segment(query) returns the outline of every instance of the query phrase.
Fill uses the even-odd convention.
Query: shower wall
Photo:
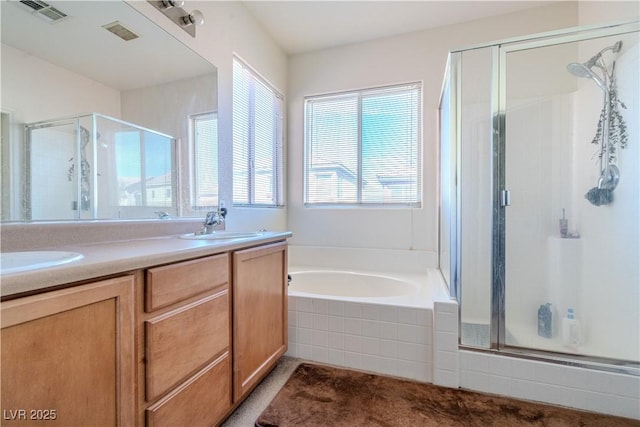
[[[615,191],[614,203],[609,207],[597,207],[587,204],[581,211],[581,216],[576,220],[580,227],[583,242],[579,275],[581,284],[579,304],[584,314],[587,338],[627,360],[640,360],[640,223],[640,98],[640,62],[640,35],[636,34],[618,38],[607,38],[608,43],[623,39],[623,47],[616,61],[618,96],[627,108],[621,110],[626,122],[629,139],[627,149],[618,150],[618,165],[620,172],[620,181]],[[595,132],[602,94],[591,81],[582,78],[578,90],[571,95],[574,114],[573,137],[576,158],[575,185],[576,203],[584,203],[580,198],[583,191],[594,186],[598,179],[598,168],[593,160],[594,146],[588,144]],[[588,58],[603,47],[603,42],[595,40],[580,45],[580,58]]]
[[[577,305],[572,299],[579,294],[580,274],[580,260],[577,254],[582,243],[581,239],[560,239],[558,222],[564,208],[571,228],[575,229],[575,211],[571,205],[572,157],[571,129],[572,117],[570,96],[560,94],[552,96],[524,99],[521,104],[509,108],[507,116],[508,137],[506,161],[507,187],[512,193],[511,205],[507,209],[506,249],[506,284],[505,288],[507,318],[506,323],[512,339],[506,342],[512,345],[529,346],[533,337],[538,348],[549,344],[543,339],[537,340],[537,310],[541,304],[550,303],[553,315],[553,335],[557,337],[561,332],[559,319],[563,313],[557,308]]]
[[[32,131],[38,136],[32,140],[30,151],[40,153],[36,156],[32,156],[30,166],[31,171],[30,178],[30,187],[37,190],[38,197],[31,198],[31,207],[30,218],[50,218],[75,219],[75,212],[71,208],[71,201],[77,199],[76,188],[70,178],[69,169],[72,164],[70,160],[75,156],[76,139],[73,132],[74,126],[67,126],[59,128],[45,128]],[[66,203],[60,203],[60,193],[65,194]]]

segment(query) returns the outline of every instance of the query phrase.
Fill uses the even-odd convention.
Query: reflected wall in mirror
[[[217,71],[215,67],[126,3],[119,1],[51,1],[47,3],[67,15],[56,22],[18,1],[2,1],[1,6],[2,126],[1,163],[2,221],[157,218],[166,212],[171,217],[201,215],[204,208],[217,205]],[[118,33],[134,37],[127,41],[107,29],[117,22]]]

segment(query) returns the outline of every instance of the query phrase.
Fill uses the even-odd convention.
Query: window
[[[258,206],[283,206],[283,97],[272,86],[256,75],[253,70],[234,57],[233,71],[233,205]]]
[[[117,205],[121,207],[151,207],[176,208],[174,193],[176,186],[175,172],[172,168],[175,148],[175,140],[168,136],[144,129],[135,129],[129,124],[117,122],[117,125],[123,128],[110,130],[113,140],[115,167],[119,191],[119,197]],[[108,135],[106,130],[104,135]]]
[[[211,112],[191,116],[191,136],[193,156],[193,205],[196,207],[212,207],[218,205],[218,159],[217,114]]]
[[[305,165],[304,169],[305,205],[401,205],[419,207],[421,203],[421,163],[420,159],[421,133],[421,83],[384,87],[351,92],[310,97],[305,98]]]

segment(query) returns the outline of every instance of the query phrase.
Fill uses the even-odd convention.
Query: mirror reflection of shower
[[[171,215],[177,215],[177,145],[174,137],[99,113],[91,113],[84,115],[43,121],[26,124],[26,195],[24,206],[24,217],[33,220],[66,219],[130,219],[147,218],[157,210],[167,211]]]
[[[617,93],[615,70],[615,58],[609,67],[602,55],[609,51],[613,54],[619,53],[622,47],[622,41],[617,41],[614,45],[606,47],[584,63],[571,63],[567,65],[567,70],[573,75],[580,78],[587,78],[593,80],[598,87],[604,91],[604,98],[603,105],[598,123],[596,133],[592,141],[593,144],[599,145],[597,156],[599,160],[599,175],[597,186],[593,187],[585,194],[585,198],[595,206],[607,205],[613,202],[613,193],[620,179],[620,173],[617,164],[617,147],[625,148],[628,140],[627,127],[618,107],[627,108],[618,98]]]

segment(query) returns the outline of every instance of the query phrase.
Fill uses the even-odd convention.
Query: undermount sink
[[[191,233],[178,236],[183,239],[200,240],[218,240],[237,239],[244,238],[257,237],[263,234],[263,232],[246,232],[224,231],[217,231],[207,234],[201,234]]]
[[[24,251],[20,252],[12,252],[0,253],[0,274],[8,274],[47,268],[61,265],[76,261],[83,258],[82,254],[74,252],[58,251]]]

